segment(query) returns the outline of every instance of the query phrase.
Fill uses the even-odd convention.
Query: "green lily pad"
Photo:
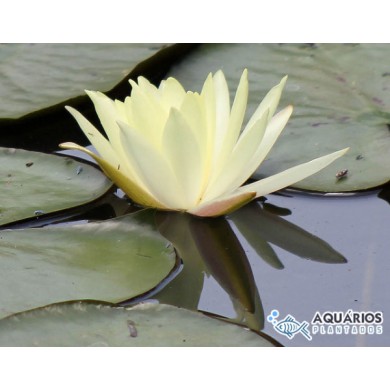
[[[152,211],[145,210],[115,219],[94,223],[48,227],[36,229],[14,230],[0,231],[0,318],[13,313],[63,301],[84,299],[99,300],[115,303],[120,302],[151,290],[167,277],[175,265],[176,257],[173,247],[158,233],[150,221]]]
[[[279,82],[286,73],[289,77],[279,108],[293,103],[294,113],[286,128],[265,161],[253,177],[260,178],[271,175],[303,162],[349,146],[351,151],[320,172],[294,185],[295,188],[326,192],[340,192],[362,190],[382,185],[390,180],[390,65],[390,44],[358,44],[354,45],[332,44],[307,45],[291,44],[211,44],[202,46],[188,56],[172,70],[171,75],[179,79],[187,89],[199,90],[207,74],[222,68],[227,78],[233,95],[243,68],[249,68],[250,92],[248,107],[248,114],[252,113],[268,90]],[[349,171],[342,179],[337,179],[336,174],[344,169]]]
[[[241,327],[208,317],[200,313],[178,308],[173,306],[150,303],[140,304],[132,308],[114,307],[79,302],[49,306],[28,312],[20,313],[4,319],[0,321],[0,346],[70,346],[79,347],[83,346],[138,347],[177,347],[181,346],[188,347],[202,346],[207,347],[227,346],[234,347],[271,347],[275,345],[265,337]]]
[[[133,67],[146,58],[156,53],[164,45],[147,43],[135,44],[77,44],[57,43],[55,44],[9,44],[0,46],[0,117],[5,118],[16,118],[37,110],[59,103],[70,98],[84,94],[84,89],[104,91],[109,90],[129,73]]]
[[[18,149],[0,148],[0,225],[26,218],[74,207],[93,201],[108,191],[112,184],[100,171],[91,165],[79,162],[69,157],[57,156]]]

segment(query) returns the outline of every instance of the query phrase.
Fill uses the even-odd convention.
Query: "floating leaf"
[[[85,299],[99,300],[117,303],[146,292],[158,285],[173,269],[176,257],[173,248],[155,229],[149,221],[152,211],[145,210],[130,215],[103,222],[21,230],[5,230],[0,232],[0,317],[10,314],[62,301]]]
[[[80,302],[54,305],[14,315],[0,321],[0,346],[59,346],[63,347],[67,346],[80,347],[84,346],[137,347],[177,347],[181,346],[188,347],[202,346],[207,347],[271,347],[276,345],[267,338],[241,327],[208,317],[198,312],[194,312],[167,305],[154,304],[150,303],[140,304],[130,309],[84,303]]]
[[[71,158],[15,149],[0,148],[0,225],[26,218],[37,216],[81,205],[93,201],[108,191],[113,184],[99,170],[90,165],[79,162]]]
[[[9,44],[0,46],[0,107],[1,117],[16,118],[26,114],[55,104],[67,99],[84,94],[84,89],[89,89],[103,91],[109,90],[130,72],[133,67],[142,60],[152,55],[164,45],[158,44],[77,44],[58,43],[56,44]]]
[[[174,44],[157,51],[160,45],[134,45],[130,44],[120,45],[91,45],[76,44],[65,45],[50,45],[60,51],[65,46],[67,50],[60,60],[63,73],[59,74],[57,68],[48,71],[42,74],[41,68],[37,69],[38,75],[37,80],[44,78],[44,82],[40,82],[34,90],[29,93],[27,102],[30,108],[36,110],[18,118],[0,118],[0,145],[6,147],[12,147],[38,151],[49,152],[57,150],[60,143],[71,140],[81,145],[88,145],[87,138],[81,133],[78,125],[64,108],[67,104],[78,110],[97,126],[101,127],[92,102],[84,92],[85,89],[105,91],[110,98],[123,100],[128,95],[131,88],[129,79],[135,80],[142,75],[154,83],[159,83],[173,64],[199,44]],[[27,110],[23,103],[26,98],[26,89],[15,91],[15,95],[4,97],[7,106],[9,98],[13,110],[20,111]],[[37,101],[45,100],[46,93],[45,86],[50,92],[44,109],[38,109],[36,102],[31,98],[35,98],[34,92],[38,95]],[[148,57],[132,68],[137,55],[133,58],[131,54],[139,55],[143,50]],[[82,66],[78,72],[68,72],[76,64],[77,68],[79,58],[87,63]],[[103,55],[109,54],[99,61],[92,61],[97,51]],[[46,45],[37,45],[34,50],[38,53],[47,50]],[[0,77],[0,85],[3,91],[8,91],[5,80]],[[89,51],[83,53],[78,59],[74,59],[74,53],[81,50]],[[27,72],[30,84],[35,82],[28,67]],[[51,56],[43,68],[53,66]],[[64,88],[50,90],[59,83],[64,84]],[[23,57],[16,56],[14,62],[23,61]],[[3,106],[3,115],[0,111],[0,117],[8,113]],[[1,51],[4,47],[0,47],[0,68],[2,67],[1,60]],[[119,64],[123,64],[123,69],[116,68]],[[14,67],[22,72],[19,64]],[[101,74],[94,71],[103,69]],[[94,77],[88,77],[92,71]],[[64,96],[69,92],[70,96]],[[66,101],[60,100],[65,97]],[[129,55],[132,59],[128,61]]]
[[[363,190],[385,184],[390,178],[390,92],[390,44],[358,44],[354,45],[332,44],[307,45],[291,44],[222,44],[220,45],[204,45],[192,53],[170,73],[179,79],[187,89],[199,89],[205,74],[222,68],[230,83],[237,84],[243,68],[248,68],[250,81],[250,96],[248,106],[248,115],[253,112],[259,101],[270,87],[274,85],[285,75],[289,78],[278,109],[292,103],[295,109],[291,119],[266,160],[254,176],[256,179],[274,174],[295,165],[349,146],[351,151],[320,172],[294,185],[297,188],[315,191],[337,192]],[[343,178],[337,179],[336,174],[344,170],[349,170]]]

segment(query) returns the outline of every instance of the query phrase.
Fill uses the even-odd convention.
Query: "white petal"
[[[199,152],[200,152],[198,165],[203,171],[202,175],[201,192],[203,192],[208,182],[210,173],[211,155],[210,143],[208,139],[208,134],[204,109],[202,111],[201,100],[199,94],[191,92],[187,92],[185,99],[183,101],[180,111],[183,116],[190,127],[199,147]]]
[[[215,95],[215,113],[216,117],[215,122],[215,135],[214,152],[215,164],[217,164],[217,160],[220,158],[220,154],[224,144],[228,129],[230,116],[230,100],[228,86],[224,75],[222,71],[217,71],[213,78]]]
[[[121,170],[125,172],[127,176],[131,177],[135,181],[140,181],[131,164],[129,161],[127,152],[123,147],[120,137],[120,129],[116,121],[122,121],[126,119],[126,115],[122,115],[125,109],[123,106],[120,110],[116,109],[121,102],[113,101],[102,93],[90,91],[86,91],[88,95],[94,103],[95,108],[103,127],[106,132],[113,150],[115,152],[118,163],[121,167]]]
[[[239,188],[236,192],[237,193],[256,192],[256,197],[262,196],[289,186],[304,179],[305,178],[321,170],[346,153],[349,148],[347,148],[321,157],[320,157],[310,161],[291,168],[274,175]]]
[[[269,109],[269,120],[273,116],[275,112],[279,102],[282,92],[287,80],[287,76],[285,76],[280,83],[271,89],[264,98],[253,115],[252,116],[247,125],[246,128],[251,127],[262,115],[265,110]]]
[[[205,113],[201,104],[201,99],[199,94],[191,92],[187,92],[185,97],[179,110],[192,130],[194,135],[197,139],[199,144],[202,144],[202,147],[206,148],[208,135],[207,133]]]
[[[117,122],[121,129],[121,140],[128,154],[128,158],[135,171],[142,182],[155,199],[162,203],[169,209],[185,209],[185,200],[180,186],[170,165],[163,154],[141,134],[122,122]]]
[[[214,170],[214,160],[213,160],[215,140],[215,136],[216,114],[214,86],[212,75],[210,72],[203,86],[200,96],[199,100],[202,113],[203,113],[205,126],[203,133],[205,134],[202,144],[206,151],[205,172],[205,178],[207,177],[206,182],[210,176],[211,177],[212,173]]]
[[[149,140],[148,141],[156,145],[160,143],[162,134],[168,114],[157,100],[151,95],[146,93],[135,83],[131,80],[132,89],[130,101],[130,106],[126,100],[125,102],[128,106],[128,114],[130,117],[129,123],[133,129],[137,131]]]
[[[114,149],[118,149],[119,143],[119,128],[116,122],[124,119],[116,108],[115,103],[109,98],[101,92],[85,91],[93,102],[96,111],[102,125]]]
[[[130,127],[135,128],[135,125],[133,113],[133,108],[132,99],[129,95],[128,97],[126,97],[123,103],[125,111],[126,117],[124,121],[126,123],[127,123]]]
[[[124,102],[121,101],[116,99],[114,102],[115,106],[115,108],[118,112],[119,117],[123,119],[122,120],[126,122],[127,120],[127,115],[126,108]]]
[[[168,160],[186,199],[186,209],[198,203],[200,195],[203,178],[203,166],[199,144],[191,128],[178,110],[172,107],[163,135],[162,153]]]
[[[264,160],[268,154],[287,123],[292,113],[292,106],[288,106],[273,117],[266,127],[264,136],[256,151],[246,166],[242,170],[240,178],[234,182],[232,184],[231,188],[237,187],[244,183],[240,180],[243,178],[248,179]]]
[[[196,207],[187,210],[187,212],[197,216],[206,217],[212,217],[219,216],[230,213],[236,210],[252,200],[256,195],[255,193],[235,193],[228,196],[218,198],[212,201],[203,203]]]
[[[181,84],[174,78],[170,77],[161,83],[159,88],[159,92],[161,99],[161,103],[164,107],[167,112],[172,107],[178,108],[180,107],[185,96],[186,92]]]
[[[242,74],[237,90],[231,111],[228,132],[228,137],[226,143],[232,150],[239,136],[242,125],[244,118],[247,105],[248,93],[248,73],[246,69],[245,69]]]
[[[115,166],[118,165],[119,161],[114,150],[108,140],[79,112],[70,106],[65,107],[76,120],[82,130],[88,139],[102,157],[103,159],[108,161],[111,164]]]
[[[246,168],[252,158],[263,138],[268,120],[268,111],[265,111],[260,119],[244,134],[242,134],[229,159],[216,179],[210,183],[210,187],[206,191],[204,200],[210,200],[235,189],[248,179]]]
[[[212,75],[210,72],[204,84],[200,95],[201,101],[202,110],[205,114],[207,129],[208,136],[207,138],[209,143],[212,150],[214,149],[214,145],[216,122],[216,105],[215,98],[214,85]]]
[[[227,131],[224,141],[221,147],[220,153],[213,170],[213,176],[209,179],[214,182],[221,173],[231,157],[231,155],[238,139],[245,114],[247,104],[248,92],[248,85],[247,70],[244,70],[241,77],[233,104]]]
[[[145,77],[141,76],[137,79],[139,87],[147,93],[151,94],[156,97],[158,96],[158,91],[157,87],[148,81]]]
[[[115,166],[95,154],[89,150],[76,144],[71,142],[59,144],[61,148],[82,151],[93,157],[102,169],[104,173],[136,203],[146,206],[156,208],[165,208],[162,204],[152,197],[151,194],[136,182],[122,172],[119,166]]]

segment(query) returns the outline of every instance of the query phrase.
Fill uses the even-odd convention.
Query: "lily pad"
[[[167,277],[175,265],[176,257],[173,247],[158,233],[150,221],[153,211],[144,210],[139,212],[115,219],[94,223],[47,227],[38,229],[6,230],[0,232],[0,318],[13,313],[63,301],[85,299],[98,300],[117,303],[149,291]]]
[[[187,89],[199,90],[206,74],[222,68],[229,82],[233,95],[243,68],[249,68],[250,92],[248,107],[248,114],[252,113],[268,90],[279,82],[286,73],[289,77],[279,108],[292,104],[295,110],[286,128],[265,161],[255,174],[254,178],[266,177],[298,164],[349,146],[351,151],[320,172],[294,185],[295,188],[325,192],[344,192],[368,189],[382,185],[390,180],[390,92],[390,44],[356,44],[352,45],[336,44],[303,45],[297,44],[208,44],[201,47],[189,55],[171,71],[171,75],[179,79]],[[349,171],[340,179],[336,178],[336,174],[345,170]]]
[[[162,44],[143,43],[139,44],[77,44],[57,43],[55,44],[9,44],[0,46],[0,114],[2,118],[16,118],[37,110],[47,107],[76,96],[84,95],[84,89],[89,89],[103,91],[109,90],[129,73],[134,66],[144,59],[152,55],[162,48]]]
[[[100,171],[91,165],[79,162],[69,157],[63,157],[18,149],[0,148],[0,225],[26,218],[32,217],[77,206],[93,201],[108,191],[112,184]]]
[[[211,318],[200,313],[167,305],[148,303],[140,304],[132,308],[114,307],[79,302],[54,305],[27,312],[17,314],[0,321],[0,346],[68,346],[79,347],[83,346],[138,347],[157,347],[161,346],[172,347],[193,347],[197,346],[212,347],[228,346],[233,347],[271,347],[275,345],[265,337],[241,327],[216,319]]]

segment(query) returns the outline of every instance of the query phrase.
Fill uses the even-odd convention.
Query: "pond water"
[[[390,346],[390,334],[386,329],[386,315],[390,308],[388,296],[388,283],[390,276],[390,266],[389,262],[390,244],[388,239],[390,214],[388,204],[374,194],[363,196],[330,198],[296,195],[291,198],[276,196],[268,196],[269,200],[279,206],[288,208],[293,212],[284,218],[326,241],[346,258],[347,262],[343,264],[328,264],[304,259],[275,246],[275,250],[285,267],[281,270],[275,269],[257,258],[249,247],[248,256],[260,293],[266,316],[275,308],[284,316],[290,314],[301,321],[305,320],[310,323],[316,312],[347,312],[350,308],[354,311],[382,311],[384,314],[383,335],[319,334],[313,335],[313,340],[309,341],[300,335],[289,340],[286,336],[277,334],[269,322],[265,321],[264,331],[285,345],[306,346]],[[201,308],[210,311],[220,310],[215,298],[201,300]],[[214,296],[211,282],[206,291],[209,297]]]
[[[291,214],[279,218],[291,223],[325,241],[347,260],[343,263],[327,263],[304,258],[270,243],[284,268],[278,269],[263,261],[234,226],[234,222],[230,221],[246,252],[261,301],[265,318],[275,309],[280,313],[279,321],[290,314],[299,322],[306,321],[310,324],[316,312],[322,313],[329,312],[383,312],[382,332],[374,327],[374,334],[369,334],[367,325],[360,329],[356,335],[350,326],[348,331],[344,327],[341,334],[336,334],[336,327],[328,324],[314,333],[314,327],[311,341],[298,333],[291,340],[283,334],[279,334],[267,320],[263,320],[264,332],[286,346],[390,346],[390,334],[386,325],[386,315],[390,308],[388,297],[388,282],[390,275],[390,267],[389,260],[390,246],[388,238],[389,230],[389,208],[385,200],[378,198],[378,193],[374,192],[353,196],[314,196],[285,192],[289,196],[271,195],[267,196],[266,204],[272,204],[284,209],[289,209]],[[205,275],[197,309],[231,318],[235,317],[235,308],[228,294],[214,277]],[[281,229],[281,242],[290,241],[291,237],[282,237],[289,232]],[[169,295],[182,294],[169,284],[164,289],[173,289]],[[164,291],[160,300],[164,302]],[[184,270],[187,264],[184,258]]]
[[[156,223],[160,233],[173,243],[182,261],[163,283],[148,293],[122,304],[126,305],[148,300],[171,304],[220,316],[262,332],[284,346],[390,346],[390,332],[387,323],[390,306],[388,288],[390,278],[389,207],[389,183],[387,189],[364,192],[344,196],[311,194],[294,191],[283,191],[246,206],[243,210],[226,218],[200,219],[173,213],[156,213]],[[80,210],[66,211],[61,215],[17,223],[14,227],[39,227],[54,223],[76,224],[113,218],[136,210],[119,190]],[[381,313],[383,320],[380,324],[348,324],[344,327],[337,324],[311,324],[318,314],[335,313],[345,316]],[[40,122],[34,127],[26,127],[30,133],[27,139],[15,131],[17,140],[8,135],[4,141],[4,146],[27,146],[38,150],[53,151],[59,143],[57,137],[47,145],[36,145],[30,142],[41,143],[42,137],[31,136],[35,127],[42,131]],[[73,156],[86,157],[76,152],[61,152]],[[80,129],[74,124],[76,135]],[[64,128],[70,130],[66,121]],[[311,333],[308,338],[305,328]],[[357,325],[355,333],[352,325]]]
[[[332,196],[310,195],[292,191],[286,191],[269,195],[261,204],[262,212],[259,219],[258,241],[268,241],[277,259],[261,258],[236,226],[237,222],[234,214],[227,219],[244,250],[249,264],[242,265],[242,259],[237,259],[237,274],[240,267],[245,268],[248,275],[241,275],[235,282],[213,264],[203,265],[196,252],[180,248],[185,255],[181,266],[157,289],[129,303],[147,300],[158,301],[198,310],[233,319],[261,331],[285,346],[390,346],[390,334],[386,323],[390,305],[388,297],[388,281],[390,277],[389,206],[386,200],[379,197],[379,190],[347,196]],[[316,332],[311,322],[317,312],[323,314],[327,312],[352,313],[383,312],[382,332],[374,326],[374,334],[368,334],[368,325],[358,329],[357,334],[353,334],[352,326],[336,335],[336,324],[319,327]],[[279,311],[281,320],[290,315],[299,323],[308,322],[312,333],[310,342],[301,334],[296,334],[291,339],[277,332],[267,318],[274,309]],[[255,314],[252,319],[239,318],[240,306],[232,295],[237,294],[245,297],[245,293],[237,292],[241,284],[251,284],[252,273],[255,285],[252,289],[258,297]],[[161,233],[175,241],[185,225],[172,221],[169,234],[163,223],[156,217]],[[130,211],[125,200],[114,197],[109,200],[117,211],[116,215]],[[233,273],[234,266],[216,257],[216,265],[221,260],[221,268],[226,267],[226,273]],[[110,213],[104,215],[98,210],[92,219],[113,217]],[[221,240],[222,246],[228,246],[232,237],[226,236],[226,241]],[[324,245],[330,245],[329,261]],[[187,236],[184,245],[190,247]],[[198,223],[199,219],[192,221],[190,216],[190,223]],[[207,226],[203,225],[202,229],[207,233]],[[310,259],[311,253],[317,260]]]
[[[389,208],[389,184],[381,191],[377,190],[348,195],[315,195],[292,190],[271,194],[257,202],[253,202],[226,218],[198,218],[176,213],[156,213],[155,220],[160,233],[173,243],[183,261],[162,284],[148,293],[124,303],[129,304],[150,300],[213,314],[262,332],[283,346],[390,346],[390,334],[386,323],[390,305],[388,297],[388,281],[390,277]],[[53,223],[76,224],[108,219],[138,210],[119,191],[109,193],[101,199],[82,210],[16,223],[15,228],[44,226]],[[372,327],[374,334],[368,334],[369,328],[367,323],[354,334],[351,326],[336,334],[336,324],[313,327],[312,321],[317,313],[383,313],[383,323]],[[310,341],[299,331],[290,338],[279,332],[267,318],[275,310],[279,311],[278,322],[290,317],[301,326],[307,322],[312,336]],[[66,152],[77,157],[78,153]]]
[[[257,220],[249,227],[255,231],[251,242],[234,214],[227,217],[228,225],[224,218],[212,219],[200,219],[174,213],[157,214],[156,221],[161,233],[176,245],[183,258],[182,264],[157,288],[141,297],[130,300],[126,304],[149,300],[172,304],[194,310],[199,310],[228,318],[261,331],[284,346],[390,346],[390,333],[386,323],[390,305],[388,297],[388,282],[390,278],[389,208],[385,191],[371,191],[347,196],[311,195],[295,191],[284,191],[276,194],[271,194],[257,204],[260,211]],[[374,334],[352,334],[352,327],[336,335],[336,326],[326,325],[315,333],[312,321],[316,313],[335,312],[383,312],[382,334],[374,326]],[[102,199],[96,207],[84,214],[71,216],[78,223],[113,218],[136,210],[122,196],[121,190],[116,192],[118,196],[111,194]],[[298,332],[290,339],[283,334],[277,332],[267,318],[274,309],[280,313],[279,321],[290,315],[299,323],[307,321],[312,332],[310,341]],[[226,260],[222,252],[215,251],[208,236],[213,234],[209,227],[216,230],[221,229],[222,233],[212,239],[230,251]],[[252,294],[255,298],[255,314],[245,315],[245,298]],[[268,244],[274,254],[256,252],[253,240]],[[236,236],[244,251],[244,258],[236,257],[231,242]],[[192,234],[205,242],[195,241],[195,246],[191,244],[189,236],[180,236],[188,226],[192,227]],[[203,245],[214,258],[206,259],[193,248]],[[252,203],[243,209],[253,215]],[[59,222],[54,219],[47,222]],[[30,222],[26,226],[35,226]]]

